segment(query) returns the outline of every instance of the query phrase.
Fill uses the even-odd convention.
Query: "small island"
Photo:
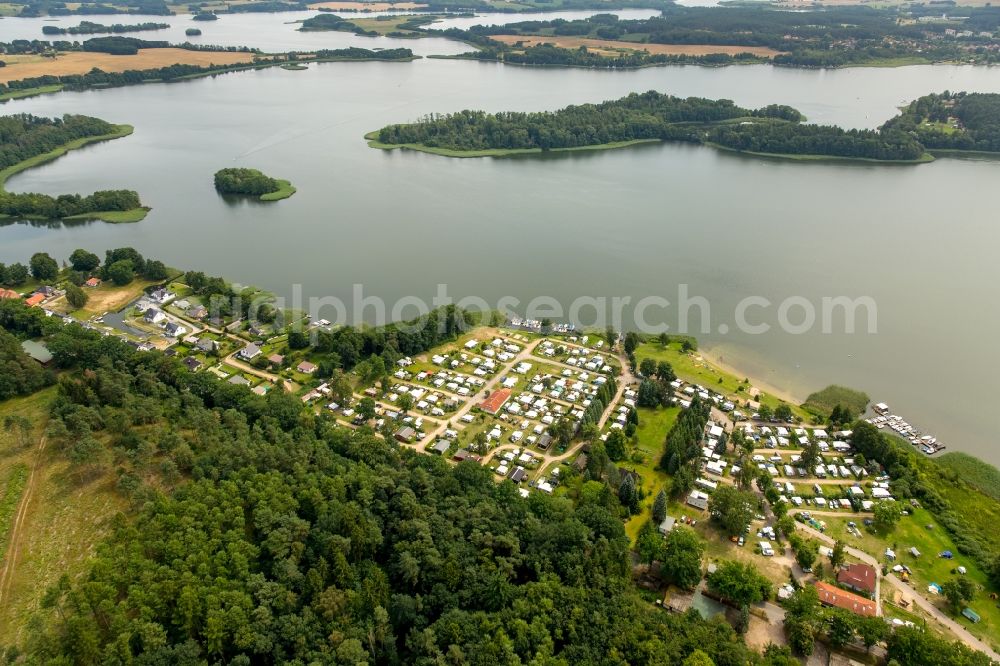
[[[186,36],[202,36],[202,31],[197,28],[188,28],[184,31]]]
[[[228,195],[253,196],[264,202],[276,201],[290,197],[296,192],[296,188],[288,181],[270,177],[255,169],[245,168],[225,168],[216,172],[214,176],[215,189],[221,194]]]

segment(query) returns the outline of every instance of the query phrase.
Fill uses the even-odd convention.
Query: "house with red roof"
[[[482,410],[494,415],[498,413],[510,397],[512,393],[509,389],[501,389],[493,392],[482,402],[477,406]]]
[[[40,293],[35,293],[26,299],[25,304],[32,307],[37,306],[43,302],[46,298],[46,294],[38,292]]]
[[[876,602],[872,600],[842,589],[824,582],[817,582],[815,585],[820,602],[824,605],[843,609],[860,616],[874,616],[878,615]]]
[[[862,594],[869,595],[874,594],[876,587],[876,572],[873,566],[860,563],[846,565],[839,570],[836,580],[839,584]]]

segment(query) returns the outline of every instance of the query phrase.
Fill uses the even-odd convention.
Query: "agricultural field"
[[[324,9],[336,11],[371,12],[410,10],[425,8],[428,5],[414,2],[364,2],[342,1],[330,1],[326,2],[319,2],[308,5],[309,9],[316,10]]]
[[[254,54],[234,52],[199,51],[176,48],[146,48],[133,55],[114,55],[102,53],[77,51],[60,53],[56,58],[33,55],[19,55],[5,56],[6,67],[0,69],[0,82],[5,83],[34,77],[84,74],[95,68],[108,72],[122,72],[130,70],[145,70],[180,64],[203,66],[216,65],[232,65],[252,62]]]
[[[509,45],[534,46],[540,44],[551,44],[560,48],[575,49],[582,47],[606,56],[613,56],[622,51],[642,51],[652,54],[701,56],[715,54],[737,55],[743,53],[750,53],[757,56],[770,58],[782,52],[766,47],[717,45],[651,44],[580,37],[562,36],[493,35],[491,39]]]

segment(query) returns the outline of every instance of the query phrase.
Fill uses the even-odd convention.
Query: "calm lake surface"
[[[4,113],[82,113],[136,126],[133,136],[82,150],[8,180],[10,190],[58,193],[120,187],[136,189],[153,212],[134,226],[93,223],[63,228],[14,223],[0,229],[0,262],[24,261],[41,249],[63,259],[74,249],[131,246],[180,268],[200,269],[291,296],[297,283],[305,296],[333,295],[350,302],[353,283],[391,303],[407,295],[430,299],[441,282],[452,296],[517,297],[523,305],[538,295],[554,296],[566,305],[578,296],[662,296],[676,302],[679,283],[711,301],[711,333],[698,335],[727,363],[800,396],[833,382],[864,389],[949,445],[1000,464],[988,404],[1000,391],[995,334],[1000,322],[996,301],[1000,162],[945,159],[915,167],[782,162],[736,156],[701,147],[666,145],[528,159],[459,159],[369,149],[362,135],[386,124],[464,108],[545,110],[652,89],[687,96],[726,97],[748,107],[780,102],[798,107],[814,122],[874,128],[908,99],[944,89],[1000,92],[1000,69],[940,66],[809,71],[756,66],[722,68],[672,67],[620,72],[531,68],[428,59],[407,63],[313,63],[307,71],[263,70],[184,82],[39,97],[6,104]],[[719,334],[720,323],[733,327],[735,305],[746,296],[764,296],[776,305],[749,318],[776,326],[777,303],[798,295],[819,306],[823,296],[875,298],[878,309],[878,334],[825,333]],[[226,204],[212,188],[212,173],[225,166],[250,166],[290,180],[299,188],[295,197],[272,205]],[[238,43],[307,39],[340,45],[373,43],[348,34],[289,32],[282,37],[244,33]],[[225,16],[217,24],[249,19],[283,32],[289,14]],[[433,51],[443,40],[404,40],[407,45]],[[675,312],[652,308],[646,316],[676,322]],[[7,28],[20,22],[0,20],[0,41],[12,38]],[[467,47],[443,41],[453,53]]]

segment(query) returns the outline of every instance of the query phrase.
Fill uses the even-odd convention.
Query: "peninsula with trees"
[[[79,115],[65,115],[60,118],[46,118],[23,114],[0,117],[0,214],[6,219],[50,219],[73,220],[98,219],[109,222],[137,222],[145,217],[149,209],[141,204],[138,193],[130,190],[113,190],[97,191],[90,195],[66,194],[55,197],[38,193],[14,193],[1,189],[7,179],[24,170],[53,160],[70,151],[96,142],[120,138],[132,134],[133,128],[129,125],[114,125],[100,119]]]
[[[445,115],[431,115],[411,124],[391,125],[365,136],[372,147],[385,149],[404,148],[453,157],[503,156],[551,151],[618,148],[645,142],[673,141],[703,144],[745,153],[795,159],[842,159],[900,163],[916,163],[934,159],[912,134],[890,127],[877,130],[846,130],[839,127],[803,124],[804,117],[794,108],[777,104],[753,110],[736,106],[732,101],[676,97],[651,91],[597,104],[572,105],[554,112],[509,112],[490,114],[479,111],[466,111]]]
[[[289,181],[270,177],[258,170],[247,168],[225,168],[216,172],[214,176],[214,185],[219,194],[255,197],[264,202],[281,200],[292,196],[296,191]]]

